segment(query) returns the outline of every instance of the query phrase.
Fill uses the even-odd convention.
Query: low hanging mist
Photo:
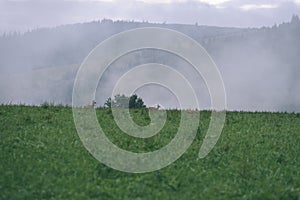
[[[12,34],[0,36],[0,103],[5,104],[11,103],[16,104],[22,103],[32,105],[39,105],[45,101],[52,102],[56,104],[71,104],[73,83],[80,64],[93,48],[102,41],[116,33],[134,28],[147,27],[162,27],[179,31],[191,37],[200,43],[208,52],[219,68],[224,81],[227,97],[228,109],[233,110],[262,111],[277,111],[300,112],[300,21],[297,16],[293,16],[290,22],[263,28],[227,28],[192,25],[157,24],[104,20],[95,22],[62,26],[54,28],[44,28],[21,34]],[[166,52],[155,50],[141,50],[123,56],[114,62],[105,73],[99,83],[96,98],[97,106],[103,106],[105,101],[111,94],[113,87],[120,76],[130,69],[137,65],[153,62],[164,64],[174,68],[188,78],[192,85],[196,85],[195,89],[200,100],[200,109],[210,109],[210,97],[203,80],[194,73],[192,66],[178,57]],[[157,85],[148,85],[139,89],[135,92],[144,100],[147,105],[161,104],[166,108],[180,108],[174,95],[165,88]]]

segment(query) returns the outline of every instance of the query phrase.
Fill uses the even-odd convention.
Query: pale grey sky
[[[300,0],[166,0],[164,1],[154,0],[69,0],[65,1],[61,0],[0,0],[0,32],[17,30],[18,31],[24,31],[41,27],[49,27],[65,24],[85,22],[96,20],[100,20],[104,18],[141,21],[175,23],[181,23],[192,24],[197,23],[203,25],[241,27],[253,27],[270,26],[274,24],[289,21],[292,15],[296,14],[300,15]]]

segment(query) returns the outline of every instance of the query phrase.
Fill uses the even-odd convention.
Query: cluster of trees
[[[106,107],[111,107],[111,106],[115,107],[124,108],[135,109],[146,108],[146,105],[145,105],[143,100],[135,94],[134,94],[129,97],[124,95],[116,95],[113,100],[109,97],[106,101],[104,105]]]

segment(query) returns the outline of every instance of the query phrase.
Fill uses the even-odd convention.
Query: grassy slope
[[[201,143],[209,122],[209,112],[202,112],[200,126],[196,139],[186,153],[179,159],[168,167],[155,172],[143,174],[128,174],[111,169],[100,163],[91,156],[83,146],[77,135],[72,117],[71,108],[57,107],[42,108],[38,107],[12,106],[0,106],[0,199],[89,199],[93,198],[100,199],[202,199],[206,198],[215,199],[239,199],[243,197],[247,199],[300,199],[300,114],[270,113],[247,113],[229,112],[223,132],[219,141],[211,153],[205,158],[201,160],[196,160]],[[97,114],[102,126],[106,129],[111,140],[123,147],[136,152],[140,147],[146,151],[159,148],[168,142],[177,126],[179,112],[171,111],[163,134],[153,139],[143,140],[133,140],[123,134],[116,128],[108,111],[104,110],[97,110]],[[141,116],[140,110],[134,113],[137,123],[147,123],[147,117]]]

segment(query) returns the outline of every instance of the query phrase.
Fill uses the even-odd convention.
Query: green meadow
[[[152,172],[139,174],[126,173],[112,169],[99,162],[86,150],[78,136],[73,119],[71,107],[45,105],[37,107],[26,106],[2,105],[0,109],[0,199],[295,199],[300,200],[300,114],[288,113],[244,112],[227,112],[226,120],[222,134],[213,150],[204,159],[197,159],[200,148],[208,128],[211,111],[201,111],[199,126],[196,138],[188,149],[180,158],[170,165],[160,170]],[[168,110],[166,124],[159,134],[147,139],[134,138],[123,133],[116,125],[109,109],[101,108],[96,110],[98,120],[109,139],[121,148],[135,152],[146,152],[159,149],[170,142],[175,135],[180,121],[180,111],[174,110]],[[130,111],[135,123],[145,126],[151,122],[147,111],[140,109]]]

